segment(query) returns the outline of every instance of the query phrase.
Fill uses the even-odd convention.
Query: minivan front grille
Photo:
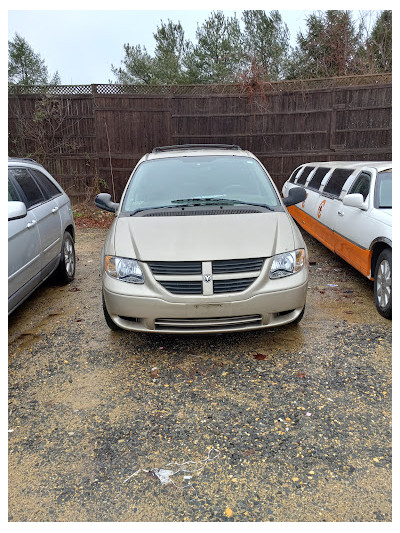
[[[165,289],[172,294],[183,295],[221,294],[245,291],[259,276],[264,262],[264,258],[245,258],[243,259],[217,260],[209,262],[193,261],[152,261],[147,263],[156,281]]]
[[[174,294],[184,294],[201,295],[203,292],[202,281],[158,281],[165,289]]]
[[[257,271],[261,270],[263,262],[263,258],[259,258],[255,259],[219,260],[212,262],[212,273],[236,273]]]
[[[175,261],[171,262],[161,261],[155,261],[147,263],[151,270],[154,275],[189,275],[202,274],[202,263],[199,261],[193,261],[181,262]]]
[[[233,292],[240,292],[246,289],[254,282],[256,278],[246,278],[242,279],[222,280],[215,280],[213,284],[213,290],[214,294],[226,293]]]

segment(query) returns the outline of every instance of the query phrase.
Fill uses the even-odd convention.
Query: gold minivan
[[[288,197],[282,200],[271,178],[261,163],[253,154],[234,145],[181,145],[155,148],[141,159],[131,174],[119,203],[114,203],[108,193],[99,194],[94,201],[98,207],[115,213],[115,218],[106,238],[101,257],[103,307],[106,323],[113,330],[122,329],[140,332],[173,333],[214,333],[260,329],[299,322],[304,314],[308,280],[308,263],[306,247],[298,228],[285,207],[305,200],[304,188],[292,188]]]

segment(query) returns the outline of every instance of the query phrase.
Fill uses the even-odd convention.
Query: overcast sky
[[[8,12],[8,39],[12,40],[16,32],[26,40],[36,53],[40,54],[48,69],[50,77],[58,70],[62,84],[80,84],[105,83],[116,80],[111,71],[111,65],[119,67],[125,55],[123,47],[124,43],[145,45],[148,51],[152,54],[154,47],[153,35],[161,21],[171,20],[175,22],[180,21],[185,31],[185,36],[194,42],[197,25],[206,20],[214,8],[201,11],[176,9],[172,10],[89,10],[15,10],[12,4]],[[300,28],[305,29],[304,20],[311,11],[281,11],[281,15],[287,24],[294,40]],[[227,16],[236,14],[239,19],[242,10],[229,10],[223,9]]]
[[[204,11],[182,9],[182,5],[188,8],[189,2],[168,1],[169,10],[159,10],[156,2],[115,1],[106,5],[116,7],[113,11],[99,10],[105,3],[70,0],[67,5],[71,10],[52,10],[55,4],[38,0],[34,4],[37,9],[31,10],[32,2],[16,0],[8,4],[8,39],[12,40],[16,32],[26,40],[36,53],[40,54],[48,69],[50,78],[58,70],[62,84],[78,84],[107,83],[115,80],[111,70],[111,65],[119,67],[124,57],[123,44],[144,45],[151,54],[154,48],[154,40],[153,35],[161,21],[167,22],[169,18],[174,22],[180,21],[185,31],[185,36],[194,42],[197,25],[207,19],[212,10],[221,9],[230,17],[236,13],[239,20],[242,8],[254,9],[279,10],[290,31],[292,45],[294,45],[297,33],[304,29],[307,16],[315,10],[325,8],[320,2],[315,8],[301,11],[288,9],[297,3],[283,1],[278,3],[254,2],[243,3],[232,0],[228,2],[201,2]],[[149,10],[126,10],[126,6],[133,7],[145,5]],[[226,5],[233,9],[238,5],[238,9],[226,10]],[[97,9],[91,9],[94,4]]]

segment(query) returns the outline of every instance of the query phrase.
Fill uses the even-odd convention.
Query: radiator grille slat
[[[174,294],[184,294],[201,295],[203,291],[202,290],[202,281],[158,281],[165,289]]]
[[[202,270],[202,263],[199,261],[175,262],[154,261],[148,263],[151,270],[154,275],[187,275],[200,274],[201,276]]]
[[[256,259],[248,259],[226,260],[221,260],[213,261],[212,265],[212,269],[213,273],[238,273],[245,272],[258,271],[262,268],[263,260],[261,257]]]
[[[238,292],[242,291],[246,289],[254,282],[256,278],[244,278],[246,279],[223,280],[215,280],[213,290],[214,288],[214,294],[233,292]]]

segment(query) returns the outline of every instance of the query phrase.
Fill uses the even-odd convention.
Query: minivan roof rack
[[[179,150],[205,149],[225,149],[242,150],[238,145],[218,144],[184,144],[182,145],[176,145],[157,147],[153,148],[152,152],[155,153],[168,151]]]

